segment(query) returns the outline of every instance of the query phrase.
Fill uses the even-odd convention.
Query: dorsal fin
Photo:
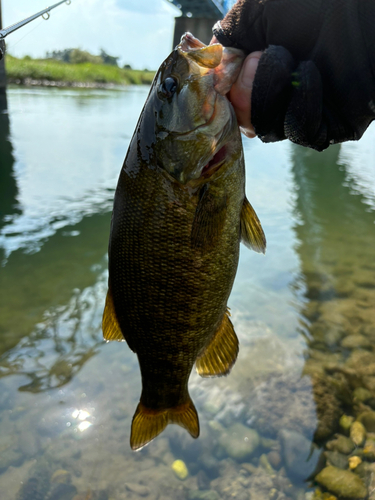
[[[145,446],[155,438],[165,429],[168,424],[177,424],[186,429],[194,439],[199,436],[199,422],[197,412],[194,405],[189,397],[187,402],[174,408],[162,410],[157,410],[149,409],[140,402],[133,417],[131,432],[130,445],[133,450],[139,450]]]
[[[241,238],[243,243],[250,248],[259,253],[265,253],[266,245],[266,239],[261,224],[255,211],[245,196],[241,212],[240,224],[241,230]]]
[[[201,355],[196,359],[196,370],[201,377],[211,377],[227,375],[233,366],[237,358],[239,347],[239,342],[229,317],[229,311],[227,310],[224,315],[220,326],[209,344]]]
[[[111,289],[109,288],[107,294],[104,312],[103,314],[102,325],[103,336],[104,340],[109,341],[123,341],[125,340],[118,322],[114,307]]]

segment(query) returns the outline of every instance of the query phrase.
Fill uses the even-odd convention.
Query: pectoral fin
[[[245,196],[241,212],[240,224],[241,232],[241,239],[244,244],[255,251],[259,253],[265,253],[266,245],[266,239],[261,224],[255,211]]]
[[[156,410],[150,409],[139,403],[133,418],[131,432],[130,443],[132,450],[139,450],[149,443],[161,433],[166,427],[170,423],[179,425],[187,430],[193,438],[199,437],[199,422],[196,409],[190,398],[187,402],[177,407],[163,410]]]
[[[201,377],[211,377],[227,375],[230,371],[236,361],[239,349],[239,342],[229,317],[229,313],[227,310],[221,324],[210,343],[201,355],[196,359],[196,370]]]
[[[208,250],[214,246],[219,237],[224,225],[227,205],[227,201],[226,196],[219,198],[206,187],[204,187],[201,193],[200,201],[197,206],[191,232],[191,243],[193,248],[198,248],[204,251]]]
[[[102,324],[103,338],[107,341],[123,341],[125,340],[118,322],[114,307],[111,289],[109,287],[107,294],[105,307],[103,315]]]

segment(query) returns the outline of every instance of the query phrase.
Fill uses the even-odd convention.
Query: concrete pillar
[[[209,19],[205,18],[189,17],[182,16],[175,18],[175,25],[173,43],[173,48],[179,43],[182,35],[186,32],[190,32],[197,38],[203,42],[203,43],[208,44],[212,37],[212,28],[218,19]]]
[[[6,83],[5,62],[5,58],[0,59],[0,112],[2,111],[1,110],[6,108]],[[2,19],[1,4],[1,0],[0,1],[0,29],[2,29]]]

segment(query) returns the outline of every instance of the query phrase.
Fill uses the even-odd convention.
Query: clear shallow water
[[[128,444],[132,416],[140,395],[140,378],[137,360],[125,344],[103,344],[100,325],[106,290],[106,258],[111,206],[117,178],[134,128],[148,91],[143,88],[112,91],[10,88],[8,93],[9,115],[0,116],[0,426],[0,499],[40,500],[167,498],[244,499],[320,499],[317,485],[340,498],[313,470],[341,462],[342,470],[349,470],[346,454],[331,441],[335,432],[346,434],[338,422],[343,413],[365,421],[368,440],[349,452],[364,460],[354,473],[364,487],[370,490],[374,455],[369,452],[373,429],[370,424],[375,398],[375,259],[375,128],[371,128],[360,143],[349,143],[320,154],[285,143],[266,145],[257,140],[244,142],[247,171],[247,195],[256,210],[267,236],[268,246],[265,258],[242,247],[239,269],[229,304],[241,345],[239,359],[228,378],[204,380],[192,373],[190,391],[200,416],[201,436],[194,442],[183,429],[172,426],[138,454],[131,452]],[[183,460],[190,475],[181,481],[171,469],[175,460]],[[312,440],[320,447],[311,451]]]

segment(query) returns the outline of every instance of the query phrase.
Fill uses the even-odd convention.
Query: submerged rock
[[[354,449],[355,445],[352,440],[348,437],[338,434],[336,439],[333,440],[327,443],[326,448],[329,450],[336,451],[345,455],[349,455]]]
[[[41,492],[39,486],[37,478],[30,478],[22,485],[17,495],[16,500],[44,500],[44,491]]]
[[[275,472],[270,463],[266,454],[263,454],[260,456],[259,463],[267,473],[272,474],[276,473]]]
[[[51,483],[65,483],[67,484],[71,483],[71,476],[70,472],[63,469],[57,469],[53,474],[51,478]]]
[[[363,450],[363,455],[366,459],[371,461],[375,461],[375,437],[371,437],[369,435],[365,442]]]
[[[197,481],[198,489],[201,490],[209,490],[210,488],[210,480],[204,470],[199,470],[198,474],[197,475]]]
[[[310,377],[300,377],[300,375],[278,374],[272,376],[269,380],[259,385],[255,391],[255,400],[253,404],[249,418],[255,417],[255,425],[260,434],[274,438],[276,438],[280,430],[285,428],[308,435],[312,435],[317,426],[316,406],[313,395],[312,385]]]
[[[356,334],[354,335],[349,335],[344,338],[341,343],[342,347],[349,349],[354,349],[362,347],[365,348],[371,347],[371,343],[368,338],[360,334]]]
[[[217,492],[213,490],[201,491],[194,491],[190,490],[188,494],[188,499],[191,500],[220,500],[220,498]]]
[[[175,460],[172,465],[172,469],[176,476],[181,480],[183,480],[187,478],[189,474],[188,470],[185,463],[181,460]]]
[[[349,434],[350,428],[354,420],[354,416],[350,416],[343,414],[339,420],[339,425],[343,432],[347,434]]]
[[[358,465],[362,463],[362,459],[358,456],[350,456],[348,460],[349,464],[349,468],[352,470],[358,467]]]
[[[232,426],[220,436],[219,441],[220,444],[225,450],[228,455],[235,460],[242,461],[250,458],[259,446],[260,440],[258,433],[253,429],[251,429],[239,423],[232,425]]]
[[[373,396],[371,392],[367,389],[363,387],[357,387],[353,392],[353,397],[356,401],[363,402],[370,401]]]
[[[367,432],[375,432],[375,412],[373,411],[369,411],[362,413],[358,418],[359,422],[361,422],[365,428]]]
[[[11,448],[6,449],[8,450],[3,451],[0,455],[0,474],[6,470],[9,466],[18,466],[23,462],[24,458],[21,452],[15,450]]]
[[[256,419],[254,424],[260,433],[267,436],[276,437],[279,431],[283,429],[289,429],[311,437],[315,433],[315,438],[319,440],[326,439],[337,430],[339,418],[342,412],[340,402],[336,394],[348,392],[344,382],[337,380],[327,380],[322,376],[313,375],[313,377],[305,376],[301,378],[299,374],[274,375],[269,381],[258,386],[255,392],[256,397],[252,410],[252,414]]]
[[[51,490],[49,492],[46,496],[45,500],[72,500],[77,492],[75,485],[63,483],[59,483],[52,486]]]
[[[143,497],[147,497],[150,493],[150,489],[146,486],[136,483],[126,483],[125,486],[127,490],[139,496]]]
[[[350,432],[350,437],[353,442],[356,446],[362,446],[365,440],[366,436],[366,430],[362,423],[358,421],[356,421],[351,425]]]
[[[348,468],[348,460],[347,456],[344,455],[337,451],[328,451],[324,453],[327,459],[328,463],[328,464],[339,468],[344,470]]]
[[[276,469],[278,469],[281,463],[281,457],[279,452],[275,450],[271,450],[267,455],[268,460],[272,467]]]
[[[296,432],[287,430],[282,430],[279,434],[283,459],[289,477],[294,478],[300,481],[304,481],[311,477],[319,468],[322,458],[322,451],[317,448],[316,445],[302,435]]]
[[[315,478],[317,482],[336,495],[346,498],[363,499],[367,497],[367,490],[361,479],[355,474],[349,471],[343,470],[332,466],[328,466],[321,471]]]
[[[49,473],[47,469],[35,467],[31,477],[24,482],[19,491],[16,498],[18,500],[44,500],[48,492],[50,487],[49,478]]]

